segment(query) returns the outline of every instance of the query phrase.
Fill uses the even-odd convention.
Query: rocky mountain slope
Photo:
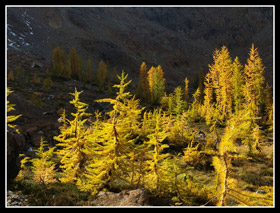
[[[185,77],[190,79],[190,93],[194,92],[195,81],[198,77],[198,70],[202,66],[206,74],[208,70],[208,64],[212,63],[212,54],[215,49],[225,45],[229,48],[232,57],[238,56],[243,64],[245,63],[252,43],[258,48],[266,68],[266,78],[271,85],[272,81],[272,66],[273,62],[272,51],[273,47],[272,38],[272,8],[232,8],[210,7],[206,8],[184,7],[7,7],[7,23],[6,28],[7,38],[7,71],[16,70],[19,64],[30,76],[30,81],[36,72],[43,82],[46,75],[46,69],[50,66],[53,48],[59,46],[68,54],[73,45],[82,57],[85,66],[88,58],[92,59],[93,71],[96,71],[100,59],[110,63],[110,67],[115,66],[119,74],[123,68],[135,85],[138,81],[140,63],[144,60],[148,66],[155,65],[161,65],[165,74],[166,82],[170,93],[178,84],[182,84]],[[99,104],[93,101],[98,99],[112,96],[107,92],[100,92],[96,83],[86,84],[73,80],[62,80],[54,81],[51,89],[43,89],[41,84],[25,84],[24,79],[19,77],[17,81],[8,81],[8,86],[15,91],[9,98],[10,102],[16,105],[16,110],[10,114],[23,114],[15,123],[19,126],[23,142],[19,144],[13,142],[7,143],[10,145],[11,163],[16,170],[10,169],[9,173],[12,178],[17,174],[19,163],[18,154],[23,151],[31,151],[39,145],[41,136],[51,143],[54,142],[52,136],[57,135],[59,112],[64,107],[67,112],[71,112],[72,107],[69,103],[72,97],[68,94],[76,87],[79,91],[84,90],[81,100],[90,105],[88,111],[93,114],[95,110],[108,111],[108,106]],[[17,141],[12,132],[8,131],[10,141]],[[31,68],[34,61],[41,66]]]
[[[35,58],[46,66],[50,65],[52,50],[58,45],[68,53],[72,46],[76,48],[79,55],[81,55],[85,64],[89,57],[93,62],[93,69],[96,70],[100,59],[108,61],[112,67],[116,66],[119,71],[124,69],[132,79],[136,79],[141,62],[145,61],[149,66],[160,64],[163,68],[168,84],[177,85],[187,76],[191,81],[191,86],[196,78],[200,66],[204,67],[204,72],[208,72],[208,64],[212,62],[212,54],[215,49],[225,45],[229,48],[232,57],[238,56],[241,62],[245,63],[252,43],[258,48],[266,68],[266,78],[272,84],[273,35],[272,8],[268,7],[259,8],[255,7],[246,8],[241,7],[161,7],[28,7],[7,7],[7,27],[8,69],[14,69],[18,63],[22,63],[27,69]]]

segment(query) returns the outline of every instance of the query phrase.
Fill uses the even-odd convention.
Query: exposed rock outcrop
[[[10,184],[17,175],[20,169],[20,162],[19,155],[22,151],[25,143],[25,139],[23,135],[22,134],[18,134],[14,129],[8,126],[7,129],[7,175],[7,179],[8,185]]]
[[[91,202],[92,205],[99,206],[147,206],[149,205],[147,193],[145,190],[141,189],[137,189],[133,190],[124,190],[119,193],[107,192],[100,191],[98,195],[97,194],[97,199]]]

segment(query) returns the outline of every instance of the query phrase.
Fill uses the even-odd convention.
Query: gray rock
[[[204,132],[203,131],[199,131],[196,133],[196,137],[199,139],[205,139],[206,136]]]
[[[97,195],[97,199],[91,202],[92,205],[99,206],[148,206],[149,204],[147,194],[145,190],[143,189],[137,189],[133,190],[124,190],[119,193],[107,192],[102,192],[102,191]]]
[[[21,194],[23,193],[19,192],[8,191],[7,194],[7,206],[28,206],[28,200],[27,196]]]
[[[7,180],[8,184],[12,183],[13,180],[17,175],[20,169],[20,163],[19,154],[22,153],[24,145],[25,145],[25,137],[22,135],[17,133],[14,128],[8,127],[7,130]]]
[[[267,194],[267,192],[263,190],[259,190],[255,192],[258,194]]]

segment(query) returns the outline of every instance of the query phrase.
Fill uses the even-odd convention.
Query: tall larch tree
[[[130,180],[130,176],[133,171],[132,167],[133,163],[130,161],[131,157],[131,153],[134,149],[134,144],[136,139],[135,135],[139,134],[139,120],[141,112],[143,109],[139,107],[139,101],[134,99],[129,92],[125,92],[125,89],[131,81],[125,82],[127,76],[123,72],[121,76],[117,76],[120,80],[120,84],[113,86],[119,88],[119,90],[115,99],[110,98],[98,100],[98,102],[106,102],[113,105],[113,110],[108,113],[109,119],[103,122],[99,122],[98,127],[94,127],[93,133],[88,136],[89,145],[87,145],[90,158],[90,162],[86,168],[85,176],[79,180],[78,185],[81,190],[86,191],[91,191],[93,195],[103,188],[108,186],[110,182],[117,178],[126,179]],[[94,131],[98,128],[98,132]]]
[[[249,57],[247,60],[247,65],[246,63],[244,68],[245,78],[245,84],[243,87],[245,102],[245,104],[250,105],[251,105],[253,111],[253,116],[256,117],[261,116],[261,109],[264,102],[264,84],[265,80],[264,75],[264,67],[262,63],[262,60],[259,55],[257,48],[254,48],[254,44],[252,44],[252,46],[250,50]]]
[[[61,76],[66,77],[66,61],[65,52],[58,46],[53,50],[52,57],[52,65],[51,69],[52,77],[57,77]]]
[[[140,83],[141,87],[140,85],[141,91],[141,97],[146,100],[149,100],[149,88],[148,75],[147,70],[148,70],[147,66],[145,62],[142,62],[142,63],[140,67],[140,74],[139,72],[140,78]]]
[[[148,77],[149,87],[151,98],[151,102],[154,104],[159,104],[162,97],[163,97],[165,89],[165,82],[164,73],[161,66],[160,65],[156,68],[152,66],[148,72]]]
[[[184,94],[184,99],[187,105],[189,101],[189,81],[187,77],[186,77],[184,81],[185,85]]]
[[[174,89],[174,103],[175,107],[174,108],[174,112],[177,116],[178,118],[182,115],[184,108],[185,103],[183,99],[183,92],[181,87],[179,86]]]
[[[236,57],[233,63],[233,73],[232,77],[233,91],[233,99],[235,112],[241,110],[244,100],[242,92],[242,88],[245,82],[243,81],[245,80],[244,77],[243,67],[241,63],[239,61],[238,57]]]
[[[213,56],[214,63],[210,65],[209,66],[209,74],[208,78],[212,83],[213,92],[214,96],[215,107],[219,113],[217,113],[217,117],[218,116],[220,121],[223,122],[232,114],[233,105],[232,90],[233,90],[232,85],[232,60],[229,54],[228,50],[225,46],[221,46],[221,50],[215,50]]]
[[[204,89],[204,100],[202,110],[202,115],[205,119],[207,125],[210,125],[212,116],[214,111],[213,94],[213,83],[211,79],[210,73],[207,73],[205,79],[204,84],[205,88]]]
[[[82,60],[81,57],[79,57],[76,51],[75,47],[72,47],[69,54],[69,63],[71,64],[68,64],[68,74],[71,73],[71,78],[78,80],[83,80],[81,79],[83,70],[82,64]]]
[[[99,63],[97,75],[98,85],[99,83],[99,88],[102,90],[104,90],[105,81],[106,81],[108,74],[108,68],[105,62],[101,59]]]
[[[215,65],[216,63],[219,74],[219,83],[220,87],[217,91],[219,90],[217,97],[221,96],[221,100],[217,101],[218,102],[218,106],[220,105],[219,109],[222,109],[223,115],[227,119],[232,112],[232,64],[232,60],[229,54],[228,50],[224,45],[221,49],[219,56],[215,62]]]
[[[154,126],[152,130],[151,128],[151,132],[148,136],[149,141],[145,142],[149,150],[148,152],[147,150],[147,156],[149,156],[149,160],[146,161],[148,168],[147,174],[145,176],[145,187],[149,188],[150,191],[155,191],[156,194],[160,194],[162,185],[163,174],[164,172],[162,166],[163,161],[167,159],[169,157],[169,153],[163,153],[164,149],[169,147],[168,145],[163,143],[164,139],[168,136],[167,132],[163,130],[161,122],[161,118],[162,114],[161,110],[156,110],[154,115]]]
[[[85,150],[85,146],[87,142],[86,137],[88,133],[88,130],[85,125],[87,118],[90,114],[86,112],[88,105],[80,101],[79,97],[82,92],[78,92],[75,87],[75,93],[69,93],[75,97],[70,103],[75,107],[76,112],[71,114],[73,118],[72,120],[67,119],[64,112],[61,118],[63,124],[60,128],[60,133],[58,136],[54,136],[54,140],[58,141],[57,145],[57,154],[60,159],[60,167],[62,170],[62,176],[60,179],[61,182],[68,183],[76,183],[78,179],[82,176],[88,159]]]

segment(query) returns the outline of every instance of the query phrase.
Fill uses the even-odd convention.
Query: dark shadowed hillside
[[[266,68],[266,78],[272,84],[272,8],[260,8],[256,7],[246,8],[225,8],[165,7],[70,7],[50,8],[22,7],[8,7],[7,12],[8,67],[14,69],[19,62],[30,64],[32,60],[37,58],[45,65],[50,63],[52,50],[58,45],[68,53],[73,45],[84,60],[84,64],[89,57],[93,62],[93,68],[97,69],[98,61],[102,59],[109,62],[111,66],[116,66],[118,70],[124,69],[133,78],[137,78],[139,68],[142,61],[146,61],[148,65],[161,65],[164,71],[169,84],[177,83],[186,76],[191,79],[191,86],[195,80],[200,66],[207,72],[209,63],[212,63],[212,54],[215,49],[225,45],[229,48],[232,58],[238,55],[242,63],[246,62],[252,42],[258,48]]]

